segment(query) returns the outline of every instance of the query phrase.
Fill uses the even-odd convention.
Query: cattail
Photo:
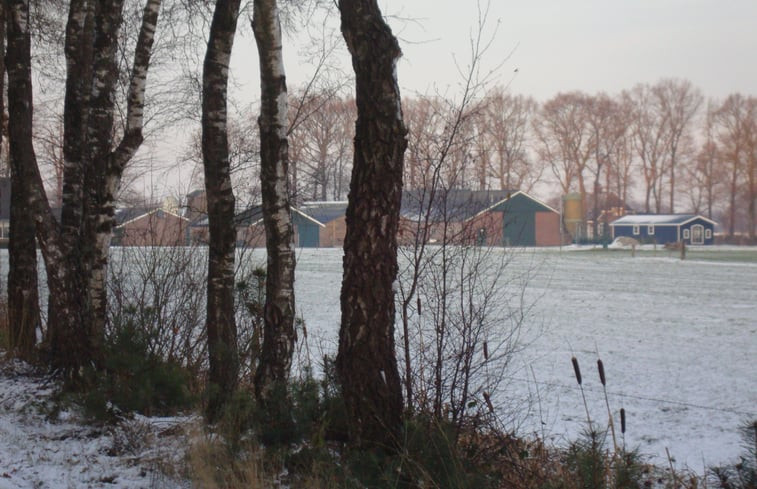
[[[488,349],[488,345],[486,341],[484,341],[483,344],[483,352],[485,360],[488,360],[489,358]]]
[[[598,367],[599,375],[601,383],[604,387],[606,384],[605,372],[604,370],[603,363],[601,359],[598,359],[597,363]]]
[[[421,299],[419,298],[417,298],[417,311],[418,315],[421,315]]]
[[[581,385],[582,383],[582,378],[580,369],[577,358],[574,355],[571,360],[573,365],[575,376],[578,384]]]
[[[626,416],[625,409],[621,407],[620,411],[621,425],[621,430],[622,434],[625,434],[626,430]]]

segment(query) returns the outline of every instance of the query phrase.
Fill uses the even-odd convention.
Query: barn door
[[[704,227],[700,224],[696,224],[691,227],[691,245],[699,245],[704,244]]]

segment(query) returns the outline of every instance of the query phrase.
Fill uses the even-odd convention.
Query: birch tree
[[[263,341],[261,356],[255,377],[256,396],[264,402],[269,401],[274,391],[284,388],[289,376],[296,337],[294,322],[295,306],[294,281],[295,259],[288,182],[288,125],[287,94],[282,47],[282,33],[276,0],[255,0],[252,26],[254,31],[259,55],[261,83],[261,112],[258,120],[260,131],[261,153],[261,187],[264,225],[266,233],[267,265]]]
[[[336,367],[347,411],[352,440],[355,444],[376,449],[394,449],[399,443],[403,407],[400,381],[395,354],[394,335],[395,306],[394,301],[394,285],[397,275],[397,236],[401,196],[404,152],[407,144],[395,67],[401,53],[397,40],[384,20],[376,0],[340,0],[341,29],[351,56],[356,78],[356,95],[357,115],[353,170],[346,218],[347,226],[344,248],[344,272],[341,295],[342,318]]]
[[[9,93],[9,131],[13,131],[10,140],[10,155],[11,196],[9,253],[8,300],[9,345],[13,352],[26,359],[33,358],[37,330],[40,321],[37,276],[37,259],[34,220],[29,218],[30,185],[25,170],[32,165],[36,165],[31,138],[32,132],[32,113],[23,104],[28,101],[30,110],[32,96],[31,87],[29,15],[29,7],[27,2],[3,2],[0,6],[0,13],[3,29],[0,39],[5,40],[5,23],[7,18]],[[6,63],[5,46],[3,41],[0,77],[3,81]],[[0,112],[4,118],[4,108],[0,103]],[[4,94],[0,91],[0,99],[4,99]],[[0,139],[3,131],[0,127]]]
[[[14,59],[14,67],[9,66],[9,90],[13,90],[14,129],[11,136],[19,172],[24,178],[25,205],[33,219],[45,262],[50,292],[50,309],[46,343],[50,362],[74,381],[81,380],[81,367],[101,365],[101,348],[106,314],[105,275],[110,234],[113,226],[114,198],[125,167],[141,144],[146,80],[161,0],[146,0],[129,82],[124,130],[114,138],[114,93],[118,77],[116,57],[119,31],[123,17],[123,1],[113,0],[96,3],[86,0],[74,0],[70,3],[66,31],[65,52],[67,67],[64,115],[64,159],[63,206],[60,226],[55,220],[48,204],[31,142],[33,103],[32,97],[28,1],[15,1],[8,4],[10,15],[8,25],[14,40],[7,53]]]
[[[202,147],[209,230],[207,301],[206,327],[209,357],[208,400],[206,419],[210,422],[216,421],[236,389],[239,366],[237,346],[237,331],[234,313],[234,273],[236,234],[234,223],[235,201],[232,189],[227,131],[228,123],[227,97],[229,64],[239,15],[240,0],[217,0],[212,20],[203,68],[202,87]]]

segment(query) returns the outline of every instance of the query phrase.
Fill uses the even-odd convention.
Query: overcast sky
[[[487,59],[492,65],[514,49],[513,55],[502,70],[503,85],[509,81],[514,69],[519,70],[509,86],[513,92],[533,95],[540,100],[546,100],[559,92],[577,89],[592,93],[599,91],[614,93],[640,82],[654,82],[663,77],[688,78],[708,96],[721,97],[733,92],[757,94],[757,0],[492,0],[488,19],[492,26],[499,22],[496,39]],[[460,59],[469,58],[468,39],[477,20],[476,0],[384,0],[387,13],[417,19],[417,23],[393,21],[402,39],[405,56],[399,74],[403,87],[422,91],[431,83],[454,83],[452,55]]]
[[[687,78],[707,96],[722,97],[737,91],[748,94],[757,94],[757,0],[491,0],[487,34],[497,26],[496,38],[484,60],[490,68],[513,54],[499,72],[499,83],[509,86],[512,92],[532,95],[542,101],[562,91],[577,90],[614,93],[640,82],[654,82],[664,77]],[[476,0],[380,0],[381,7],[401,41],[404,56],[399,66],[400,85],[405,92],[445,91],[459,82],[454,59],[465,65],[470,59],[470,36],[475,34],[478,14]],[[254,41],[249,37],[238,40],[234,50],[245,54],[236,56],[247,69],[236,69],[239,82],[257,84],[255,67],[246,53],[249,48],[254,49]],[[301,83],[308,77],[291,43],[284,47],[290,85]]]

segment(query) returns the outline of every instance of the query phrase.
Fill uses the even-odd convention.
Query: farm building
[[[557,246],[561,244],[560,220],[560,213],[549,205],[521,191],[516,191],[465,221],[470,224],[471,230],[476,233],[475,238],[479,244],[515,246]]]
[[[112,243],[116,246],[180,246],[186,243],[189,230],[189,220],[185,217],[179,215],[171,209],[153,206],[151,207],[138,207],[122,209],[115,214],[116,225],[114,229]]]
[[[346,215],[347,202],[308,202],[301,206],[301,210],[310,217],[310,221],[304,220],[299,223],[299,235],[298,246],[303,247],[343,247],[346,230]]]
[[[715,222],[703,216],[692,214],[639,214],[624,216],[610,223],[613,239],[622,236],[631,237],[642,243],[649,243],[662,244],[682,242],[688,245],[710,245],[714,243],[714,232]]]
[[[254,248],[261,248],[266,246],[266,239],[262,211],[262,206],[258,204],[250,206],[235,215],[235,223],[237,231],[237,246],[242,246]],[[291,208],[295,243],[299,243],[301,228],[313,225],[318,226],[322,225],[295,207]],[[203,218],[199,219],[191,225],[190,234],[191,241],[195,243],[207,244],[209,240],[209,225],[207,215]]]
[[[438,190],[434,192],[427,189],[415,189],[402,192],[398,241],[400,245],[411,245],[418,240],[433,243],[447,242],[452,243],[460,243],[468,241],[470,237],[469,226],[466,221],[484,209],[507,197],[508,191],[497,190],[489,191],[481,191],[462,189]]]
[[[430,242],[439,242],[443,238],[442,233],[447,233],[447,240],[452,242],[485,244],[492,246],[555,246],[560,244],[560,216],[558,211],[522,191],[490,191],[452,190],[436,196],[429,207],[428,196],[420,191],[404,192],[403,198],[400,242],[412,242],[421,222],[428,222],[427,235]]]

